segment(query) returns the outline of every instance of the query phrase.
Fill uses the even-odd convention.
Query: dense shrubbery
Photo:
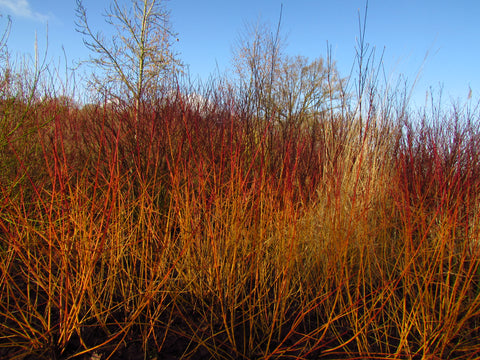
[[[122,102],[105,100],[82,106],[65,96],[39,95],[36,87],[29,96],[4,94],[0,103],[0,358],[125,358],[245,359],[266,358],[478,358],[480,329],[479,207],[480,157],[478,113],[463,111],[414,115],[400,105],[387,107],[378,101],[376,84],[366,84],[364,96],[336,98],[335,110],[319,106],[296,112],[281,112],[277,104],[266,111],[254,106],[261,102],[249,93],[213,83],[208,89],[197,89],[194,102],[179,85],[142,101]]]
[[[470,358],[478,356],[476,339],[479,331],[478,189],[480,171],[477,117],[456,112],[436,119],[382,120],[381,114],[371,112],[360,129],[357,113],[339,112],[312,114],[301,126],[258,119],[235,108],[209,102],[208,111],[188,104],[179,97],[145,105],[136,132],[132,108],[109,105],[76,106],[53,98],[28,104],[11,98],[2,101],[1,258],[1,342],[4,356],[66,357],[96,352],[125,358],[131,350],[151,358],[158,354],[191,358],[374,357],[447,357]],[[226,99],[222,104],[234,104],[235,99]]]

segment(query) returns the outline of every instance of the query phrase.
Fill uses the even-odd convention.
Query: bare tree
[[[258,25],[254,27],[247,27],[246,31],[240,39],[233,51],[233,65],[248,105],[257,116],[270,119],[274,115],[283,122],[303,119],[305,115],[326,111],[338,106],[342,95],[342,80],[339,76],[334,63],[318,58],[312,61],[302,56],[291,57],[284,54],[283,49],[286,40],[280,36],[280,21],[275,31],[270,31],[267,25]]]
[[[165,0],[130,0],[130,7],[121,6],[119,0],[113,0],[105,15],[105,22],[113,27],[114,33],[108,41],[102,32],[94,32],[88,23],[87,12],[82,0],[76,0],[77,30],[84,35],[85,46],[93,53],[89,61],[104,72],[94,74],[94,82],[97,89],[105,91],[105,84],[119,88],[118,97],[125,96],[129,100],[133,100],[135,108],[135,120],[138,125],[140,106],[146,96],[156,90],[161,81],[176,71],[182,66],[172,48],[177,35],[171,31],[169,20],[169,11],[164,7]]]
[[[273,85],[280,66],[279,59],[281,58],[284,43],[284,39],[280,37],[280,30],[281,16],[275,33],[271,31],[267,25],[258,23],[255,26],[247,25],[244,33],[241,34],[233,51],[233,62],[234,70],[237,74],[240,86],[245,93],[248,104],[251,108],[258,116],[262,115],[266,117],[270,116],[271,106],[264,106],[272,100]]]
[[[325,65],[322,58],[318,58],[312,61],[305,57],[300,56],[282,58],[281,66],[275,80],[275,103],[278,107],[279,115],[284,119],[301,119],[310,114],[320,113],[341,106],[342,94],[342,80],[339,76],[334,64],[329,64]]]

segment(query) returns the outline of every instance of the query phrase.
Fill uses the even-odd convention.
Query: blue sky
[[[303,55],[312,59],[326,56],[327,41],[332,49],[332,54],[342,75],[348,75],[354,59],[356,38],[358,34],[358,12],[364,13],[365,0],[245,0],[241,1],[219,0],[169,0],[166,5],[171,11],[171,23],[179,38],[176,49],[185,63],[189,65],[191,74],[205,79],[218,68],[222,72],[231,65],[232,47],[247,23],[265,22],[275,26],[283,2],[282,34],[287,38],[286,52],[291,55]],[[445,0],[369,0],[366,38],[368,43],[376,48],[379,55],[385,47],[384,64],[387,77],[393,83],[402,73],[411,84],[421,72],[412,99],[421,106],[424,101],[426,92],[431,86],[437,90],[443,85],[443,98],[448,102],[457,100],[465,101],[471,87],[474,100],[480,97],[480,72],[477,67],[480,56],[480,23],[477,18],[480,11],[480,2],[476,0],[459,0],[454,2]],[[81,36],[75,30],[75,0],[0,0],[0,14],[11,16],[13,22],[8,45],[11,54],[33,54],[36,31],[40,53],[46,49],[46,29],[48,23],[48,58],[58,63],[63,57],[62,46],[70,63],[87,58],[89,54],[83,45]],[[83,0],[93,27],[108,32],[101,15],[108,6],[110,1]],[[4,16],[0,21],[3,28],[6,22]]]

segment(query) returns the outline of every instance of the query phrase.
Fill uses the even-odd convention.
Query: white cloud
[[[50,18],[46,15],[33,11],[29,4],[28,0],[0,0],[0,7],[7,9],[13,13],[11,14],[23,17],[37,20],[42,22],[46,21]]]

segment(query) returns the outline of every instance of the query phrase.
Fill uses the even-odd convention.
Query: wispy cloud
[[[40,21],[45,22],[50,18],[49,16],[32,10],[28,0],[0,0],[0,7],[6,9],[12,13],[12,15],[15,15]]]

